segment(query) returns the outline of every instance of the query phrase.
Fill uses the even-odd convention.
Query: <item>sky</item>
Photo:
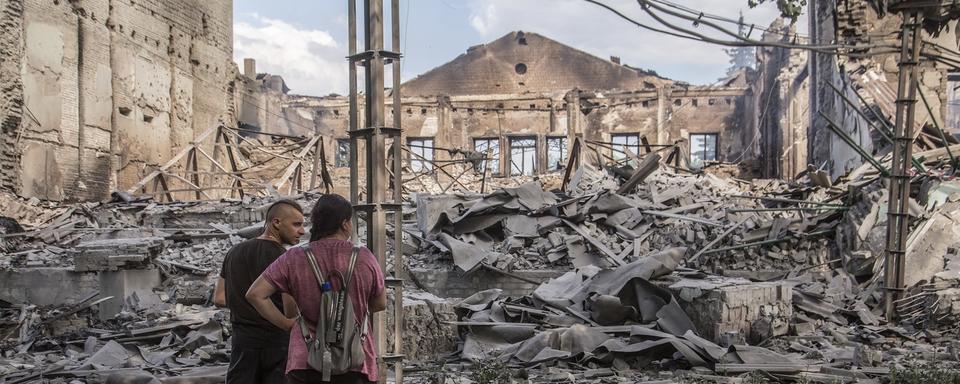
[[[619,55],[623,64],[654,70],[666,77],[695,84],[712,84],[724,75],[729,65],[729,57],[723,47],[642,30],[605,9],[582,0],[401,0],[400,14],[402,65],[402,80],[406,81],[454,59],[472,46],[493,41],[512,31],[534,32],[602,58]],[[317,96],[347,93],[347,37],[348,31],[347,0],[234,0],[234,58],[240,67],[244,58],[255,58],[258,72],[283,76],[292,93]],[[772,1],[751,9],[745,0],[672,0],[677,4],[735,20],[742,11],[746,23],[766,28],[779,14]],[[599,0],[604,3],[646,24],[660,26],[632,0]],[[803,16],[796,24],[800,33],[806,33],[806,20]],[[688,28],[705,29],[685,21],[677,23]],[[755,29],[749,37],[759,39],[762,32]],[[386,31],[390,30],[388,10]],[[717,33],[704,32],[709,35],[723,37]],[[737,25],[723,24],[735,29]]]

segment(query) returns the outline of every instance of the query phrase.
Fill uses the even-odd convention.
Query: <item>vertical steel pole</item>
[[[398,133],[394,136],[393,149],[394,162],[393,167],[393,201],[397,207],[393,212],[394,223],[393,254],[393,271],[395,279],[400,280],[405,279],[405,268],[403,250],[403,216],[401,207],[403,202],[402,169],[402,146],[404,139],[402,133]],[[394,294],[394,314],[393,340],[394,344],[393,355],[402,358],[394,362],[395,383],[402,384],[403,380],[403,332],[404,328],[403,303],[403,286],[402,282],[393,286]],[[392,63],[393,77],[392,95],[393,99],[393,128],[401,130],[401,75],[400,58],[394,58]],[[392,51],[398,54],[401,52],[400,39],[400,0],[391,0],[391,7]]]
[[[896,314],[894,302],[901,296],[904,287],[905,251],[909,228],[910,162],[912,158],[913,136],[913,128],[916,108],[917,76],[921,38],[920,25],[921,17],[917,11],[904,11],[903,18],[897,104],[896,117],[893,140],[894,147],[888,198],[888,223],[886,240],[887,250],[884,266],[884,297],[885,313],[888,321],[893,321]]]
[[[349,65],[348,73],[349,101],[349,132],[350,136],[349,143],[350,185],[350,203],[355,206],[359,203],[359,190],[358,143],[357,138],[352,134],[359,129],[358,114],[357,66],[352,59],[348,61]],[[348,0],[348,52],[351,57],[357,53],[357,29],[356,0]],[[354,215],[353,222],[353,240],[357,241],[357,233],[359,226],[357,215]],[[337,152],[339,152],[339,143],[336,143]]]
[[[400,79],[399,54],[399,0],[392,0],[392,52],[384,51],[384,19],[383,0],[364,0],[364,52],[356,53],[356,0],[349,0],[350,12],[350,73],[351,185],[351,200],[358,212],[363,211],[366,228],[366,245],[376,257],[381,268],[386,275],[391,271],[387,267],[387,209],[394,210],[393,269],[394,277],[387,277],[386,286],[394,291],[394,350],[387,354],[386,322],[387,312],[374,313],[373,319],[378,352],[378,365],[379,381],[384,384],[387,379],[387,364],[394,364],[395,382],[402,383],[403,368],[402,341],[403,319],[402,279],[403,275],[402,238],[402,156]],[[390,58],[393,68],[393,127],[385,127],[385,58]],[[359,125],[356,63],[363,63],[365,69],[364,120],[363,129]],[[393,136],[393,198],[388,202],[388,170],[386,140],[387,136]],[[365,158],[364,171],[365,185],[364,203],[360,204],[358,145],[360,139],[364,141]]]
[[[386,183],[385,139],[381,131],[385,121],[384,104],[385,100],[384,85],[384,60],[381,54],[384,50],[383,27],[383,0],[364,0],[365,15],[364,22],[365,51],[373,56],[366,61],[365,76],[365,121],[367,138],[366,143],[366,161],[367,245],[376,257],[382,269],[386,271],[386,236],[385,213],[381,205],[385,200]],[[386,368],[383,355],[386,350],[385,325],[385,313],[374,313],[375,331],[378,349],[381,355],[378,366],[380,382],[385,382]]]

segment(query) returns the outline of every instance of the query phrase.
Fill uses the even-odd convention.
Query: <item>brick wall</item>
[[[642,90],[625,92],[581,93],[582,103],[570,117],[562,92],[538,94],[459,96],[445,98],[409,96],[402,99],[401,120],[404,137],[433,137],[435,147],[473,149],[475,138],[500,138],[500,173],[508,173],[509,137],[537,137],[537,167],[540,172],[547,172],[546,138],[560,136],[569,138],[568,119],[579,120],[579,132],[588,140],[610,142],[612,133],[636,133],[646,136],[651,144],[671,144],[678,140],[689,138],[690,133],[720,133],[719,160],[728,160],[742,153],[746,138],[754,137],[743,133],[748,129],[747,87],[705,87],[673,88],[666,86],[658,90]],[[347,138],[349,109],[346,98],[321,98],[299,97],[287,102],[287,109],[312,114],[318,131],[332,139],[325,142],[328,160],[332,165],[335,152],[335,138]],[[445,151],[437,150],[434,159],[445,160],[451,158]],[[659,107],[661,92],[665,106],[662,116]],[[392,116],[392,105],[387,103],[386,112]],[[684,148],[689,154],[689,142]],[[361,100],[360,115],[363,107]]]
[[[664,80],[641,73],[634,69],[589,54],[535,33],[512,32],[494,41],[480,46],[469,48],[466,53],[450,62],[425,73],[403,85],[402,94],[422,96],[451,95],[481,95],[536,92],[550,92],[560,89],[571,89],[577,87],[587,90],[642,89],[649,83],[650,88]]]
[[[23,5],[21,0],[1,0],[0,5],[0,51],[4,52],[4,56],[0,63],[0,188],[16,191],[19,185],[19,173],[16,166],[19,162],[19,155],[15,145],[23,114],[23,86],[20,74],[20,67],[22,60],[22,19]]]
[[[441,270],[414,269],[410,271],[413,276],[426,291],[443,298],[465,298],[477,292],[488,289],[497,288],[502,289],[504,294],[508,296],[521,296],[530,294],[541,284],[533,284],[494,272],[486,270],[479,270],[463,276],[459,271]],[[552,270],[522,270],[511,272],[517,275],[537,281],[544,282],[561,275],[564,271]]]
[[[91,0],[69,1],[37,0],[7,0],[0,4],[3,53],[0,102],[3,125],[3,149],[0,155],[0,184],[25,196],[53,200],[85,200],[105,198],[113,189],[129,187],[192,141],[195,136],[221,121],[231,122],[234,109],[232,85],[236,72],[232,59],[232,1],[224,0],[199,2],[186,0]],[[20,138],[13,144],[11,136]]]
[[[672,283],[665,281],[656,281],[657,284],[668,288],[695,325],[700,336],[719,343],[724,333],[734,332],[746,339],[752,336],[761,338],[787,334],[792,313],[792,284],[784,282],[766,282],[754,283],[744,280],[737,281],[729,280],[719,282],[703,281]],[[764,335],[756,334],[770,332]]]

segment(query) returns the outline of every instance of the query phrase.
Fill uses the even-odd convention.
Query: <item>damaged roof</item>
[[[587,90],[638,89],[653,87],[669,80],[656,76],[655,72],[638,69],[600,58],[536,33],[515,31],[489,43],[470,47],[466,53],[403,84],[402,92],[406,96],[505,94],[510,93],[567,91],[576,88]]]

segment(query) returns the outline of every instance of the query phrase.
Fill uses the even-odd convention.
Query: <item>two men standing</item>
[[[260,236],[243,242],[230,249],[224,259],[214,296],[215,306],[230,308],[230,318],[233,328],[231,360],[227,375],[227,384],[261,383],[283,383],[290,332],[279,328],[262,318],[253,306],[246,300],[245,295],[252,284],[267,268],[286,251],[284,245],[296,245],[304,232],[304,218],[302,206],[291,200],[278,200],[267,209],[264,233]],[[271,297],[273,304],[289,318],[295,318],[298,313],[296,304],[288,294],[276,294]]]
[[[233,329],[231,360],[226,379],[227,384],[252,383],[316,383],[370,384],[378,381],[377,350],[373,335],[366,335],[366,329],[372,328],[369,315],[386,309],[385,279],[377,259],[366,247],[354,245],[351,240],[353,208],[349,201],[336,194],[324,194],[317,199],[311,211],[311,236],[309,244],[285,249],[283,245],[296,245],[304,232],[304,210],[293,200],[279,200],[268,208],[263,235],[239,244],[227,252],[215,292],[214,304],[230,309]],[[325,360],[322,376],[319,367],[308,362],[309,349],[305,339],[321,332],[339,332],[334,326],[344,311],[323,311],[321,296],[331,290],[341,292],[342,302],[352,305],[359,337],[355,351],[362,350],[362,357],[357,355],[343,372],[335,372],[327,380],[328,368]]]

